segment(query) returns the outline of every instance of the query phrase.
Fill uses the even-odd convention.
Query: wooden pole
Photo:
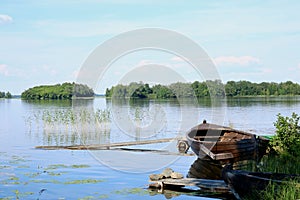
[[[100,144],[82,145],[77,145],[59,146],[36,146],[35,148],[39,149],[54,150],[60,149],[79,150],[88,150],[86,149],[93,150],[100,150],[109,149],[115,147],[127,146],[140,145],[149,144],[162,143],[181,140],[184,139],[181,137],[179,138],[168,138],[152,140],[139,141],[125,142],[116,143]]]

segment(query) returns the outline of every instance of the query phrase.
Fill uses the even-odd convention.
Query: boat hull
[[[225,166],[223,170],[222,171],[222,176],[223,180],[227,183],[229,187],[237,198],[238,199],[245,197],[254,197],[257,195],[259,195],[259,191],[264,190],[265,190],[267,186],[271,183],[275,183],[276,185],[286,182],[284,181],[295,180],[299,180],[300,176],[300,175],[294,175],[279,173],[269,173],[251,172],[239,170],[233,170],[232,171],[231,166]]]
[[[212,155],[227,154],[227,156],[215,156],[215,160],[220,160],[234,162],[245,160],[255,159],[257,155],[257,146],[258,148],[256,137],[255,135],[241,131],[213,124],[203,123],[193,128],[186,134],[187,140],[192,150],[199,158],[203,158],[207,155],[207,151],[203,151],[203,148],[206,149],[212,153]]]

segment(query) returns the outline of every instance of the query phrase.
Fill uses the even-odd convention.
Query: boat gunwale
[[[201,125],[203,126],[204,124],[197,125],[190,129],[186,134],[187,139],[188,141],[192,141],[198,143],[219,143],[227,145],[228,144],[234,144],[241,141],[246,140],[254,141],[252,142],[255,143],[256,139],[256,135],[254,134],[239,130],[234,129],[229,127],[206,123],[205,126],[209,126],[202,129],[201,130]],[[225,132],[225,131],[229,131],[234,132],[238,134],[250,136],[252,138],[239,139],[235,141],[219,141],[219,140],[220,137],[224,137],[222,136],[200,136],[200,137],[207,138],[214,137],[218,138],[218,140],[214,141],[202,141],[194,139],[194,137],[192,137],[188,134],[190,134],[194,131],[204,131],[215,130]],[[194,135],[197,137],[199,137],[199,136]]]

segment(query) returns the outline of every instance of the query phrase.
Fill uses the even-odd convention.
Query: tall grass
[[[300,158],[292,156],[286,153],[283,153],[278,155],[270,154],[262,158],[262,159],[258,166],[259,170],[265,172],[281,173],[290,174],[300,174]]]
[[[300,199],[300,184],[299,182],[300,180],[296,181],[292,181],[284,183],[279,186],[278,185],[274,183],[270,183],[265,191],[264,191],[260,193],[261,199],[268,200],[275,200],[273,199],[280,200],[296,200]]]
[[[251,194],[247,195],[244,199],[249,200],[256,199],[256,200],[260,199],[265,200],[296,200],[300,199],[300,178],[293,180],[284,180],[280,183],[270,181],[270,182],[266,189],[261,191],[251,191]],[[292,156],[288,154],[270,154],[265,156],[264,156],[259,164],[256,169],[261,172],[286,173],[284,174],[300,174],[300,158]],[[248,170],[252,171],[251,169]]]
[[[299,126],[300,116],[293,112],[291,117],[285,117],[280,114],[277,115],[277,121],[273,124],[276,128],[276,132],[275,136],[271,140],[269,146],[269,154],[264,156],[258,166],[258,170],[262,172],[284,173],[287,174],[300,174],[300,124]],[[293,200],[300,199],[300,178],[295,180],[286,180],[280,184],[273,181],[267,186],[266,190],[262,191],[254,191],[253,194],[256,198],[260,199],[264,199]],[[254,199],[253,197],[248,199]]]

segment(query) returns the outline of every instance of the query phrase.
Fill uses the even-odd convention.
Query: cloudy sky
[[[198,43],[214,61],[216,67],[223,82],[230,80],[247,80],[255,82],[269,81],[280,82],[290,80],[300,83],[300,1],[269,0],[261,1],[256,0],[228,1],[213,0],[209,1],[174,1],[104,0],[78,0],[70,1],[46,0],[40,1],[0,0],[0,91],[9,91],[14,94],[19,94],[26,89],[35,85],[60,83],[68,81],[76,81],[76,76],[85,60],[93,50],[107,40],[121,33],[135,29],[153,27],[172,30],[181,33]],[[137,65],[143,63],[150,63],[167,64],[185,67],[181,59],[177,59],[174,55],[143,52],[114,63],[115,67],[106,79],[111,79],[102,88],[108,87],[117,82],[126,70],[121,70],[130,65]],[[189,77],[187,73],[186,80],[194,81],[195,77]]]

